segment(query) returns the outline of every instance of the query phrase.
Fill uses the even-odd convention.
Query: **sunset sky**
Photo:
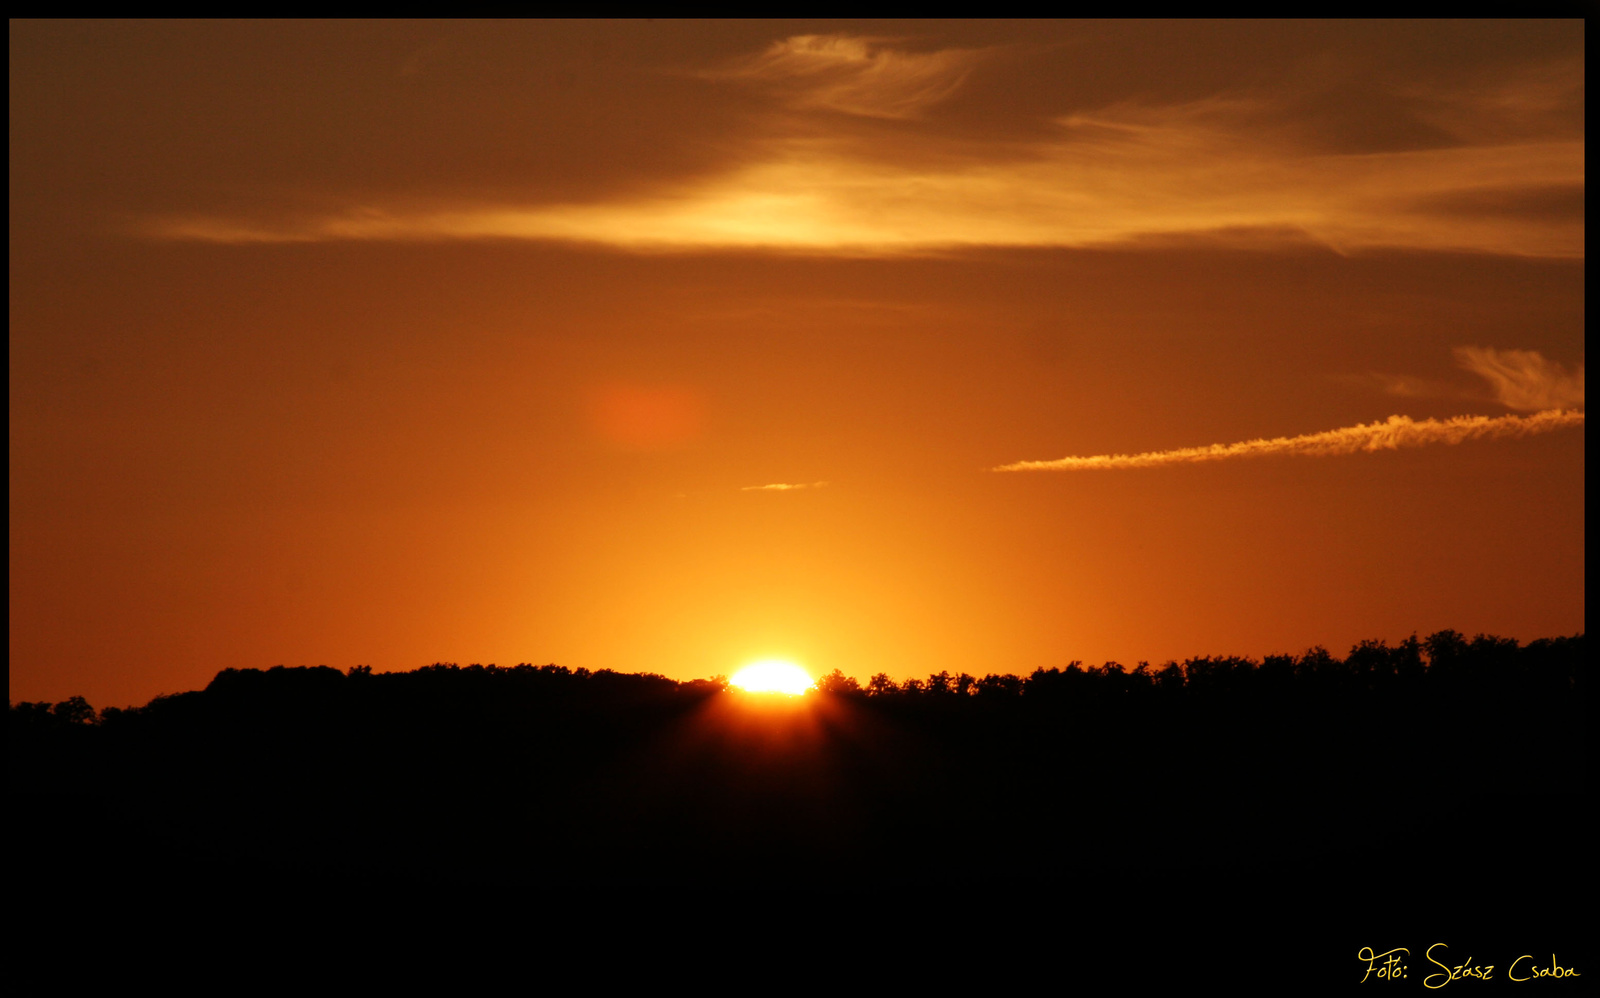
[[[776,657],[865,679],[1236,654],[1254,657],[1448,629],[1530,639],[1584,630],[1584,31],[1582,22],[288,22],[10,22],[10,697],[124,705],[203,685],[223,667],[548,663],[696,679]]]

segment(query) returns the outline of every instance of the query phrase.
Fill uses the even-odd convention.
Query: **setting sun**
[[[813,679],[805,670],[791,662],[779,660],[768,660],[752,664],[742,669],[732,677],[729,684],[747,692],[758,693],[779,693],[791,695],[801,695],[813,686]]]
[[[560,925],[626,924],[634,936],[690,935],[700,896],[730,895],[754,924],[864,896],[871,938],[1050,939],[1000,960],[963,961],[973,991],[1070,968],[1191,984],[1196,962],[1249,944],[1236,972],[1330,985],[1599,975],[1576,887],[1587,737],[1587,19],[106,19],[9,20],[8,888],[30,907],[69,916],[84,951],[136,952],[169,976],[190,962],[162,943],[192,898],[239,933],[277,925],[281,899],[378,925],[401,909],[441,954],[490,977],[504,966],[537,987],[552,961],[452,945],[458,908],[515,933],[525,907],[560,898]],[[121,888],[77,904],[60,870]],[[925,974],[919,952],[884,953],[883,976]],[[1001,933],[969,900],[1047,899],[1003,908]],[[1397,904],[1386,882],[1440,871]],[[58,916],[22,930],[56,948]]]

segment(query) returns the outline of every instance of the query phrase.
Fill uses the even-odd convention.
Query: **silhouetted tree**
[[[1014,698],[1020,695],[1024,684],[1022,678],[1009,674],[1002,675],[991,673],[977,681],[978,692],[980,696],[992,699],[1007,699]]]
[[[1167,661],[1155,675],[1156,686],[1163,691],[1176,691],[1183,688],[1185,681],[1184,668],[1174,661]]]
[[[841,670],[836,668],[829,673],[815,680],[815,688],[821,692],[838,695],[852,695],[861,693],[862,689],[858,681],[852,677],[844,675]]]
[[[89,724],[94,722],[96,718],[96,712],[82,696],[73,696],[64,701],[58,703],[53,707],[52,712],[56,717],[69,724]]]

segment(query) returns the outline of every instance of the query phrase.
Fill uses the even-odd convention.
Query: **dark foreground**
[[[742,896],[746,912],[781,894],[867,932],[935,920],[941,933],[1036,933],[1155,968],[1203,958],[1212,983],[1299,967],[1317,980],[1352,984],[1360,948],[1408,947],[1414,961],[1406,988],[1433,970],[1422,950],[1505,964],[1525,952],[1590,953],[1580,913],[1592,883],[1587,855],[1584,638],[1535,643],[1467,642],[1448,634],[1397,648],[1363,645],[1345,659],[1194,660],[1178,671],[1065,670],[1027,677],[946,677],[910,684],[770,699],[654,677],[533,668],[434,667],[408,674],[343,674],[327,668],[224,672],[204,691],[160,699],[134,712],[17,705],[11,712],[12,905],[41,912],[177,905],[224,913],[418,906],[547,915],[554,909],[613,919],[636,900]]]

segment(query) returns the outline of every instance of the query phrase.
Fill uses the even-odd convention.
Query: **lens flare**
[[[813,686],[813,680],[805,670],[791,662],[779,660],[768,660],[754,663],[742,669],[731,678],[730,684],[750,693],[778,693],[790,695],[801,695]]]

